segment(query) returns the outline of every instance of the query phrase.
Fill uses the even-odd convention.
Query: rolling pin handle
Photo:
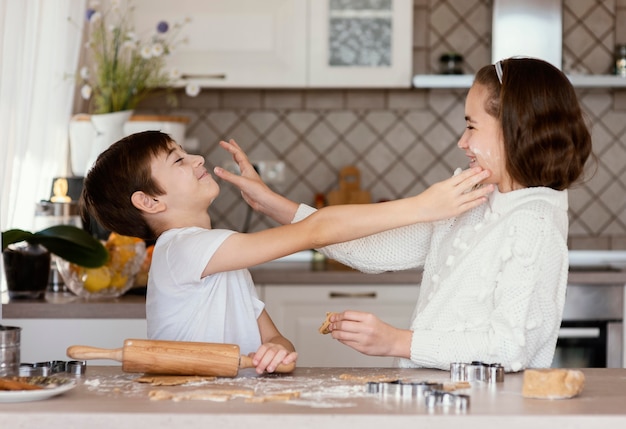
[[[88,346],[75,345],[67,348],[66,355],[72,358],[81,360],[96,359],[109,359],[121,362],[123,361],[123,348],[113,349],[106,349]]]

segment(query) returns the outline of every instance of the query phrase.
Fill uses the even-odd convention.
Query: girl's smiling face
[[[458,143],[458,147],[463,150],[470,161],[470,167],[478,166],[491,171],[491,175],[486,182],[496,184],[500,192],[507,192],[517,188],[512,182],[506,169],[506,159],[500,124],[498,119],[488,114],[485,108],[488,98],[488,90],[484,85],[474,84],[470,89],[466,99],[465,110],[466,129]]]

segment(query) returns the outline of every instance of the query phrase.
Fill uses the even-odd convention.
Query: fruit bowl
[[[57,268],[69,290],[79,297],[88,298],[115,298],[121,296],[134,286],[136,276],[146,256],[146,246],[144,241],[137,238],[122,236],[112,233],[104,245],[109,252],[109,261],[104,265],[97,268],[88,268],[76,265],[60,258],[56,258]]]

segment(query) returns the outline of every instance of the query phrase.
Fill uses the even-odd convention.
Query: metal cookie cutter
[[[480,381],[489,383],[504,382],[504,367],[498,363],[487,364],[479,361],[474,361],[470,363],[451,363],[450,369],[451,375],[451,380],[454,382],[469,381]]]
[[[21,376],[49,376],[54,374],[67,373],[74,375],[81,375],[85,373],[86,367],[86,361],[52,361],[32,363],[20,363],[19,374]]]
[[[427,407],[431,408],[436,406],[451,407],[456,411],[464,411],[468,409],[469,405],[469,396],[444,391],[443,383],[435,382],[405,382],[398,380],[390,382],[367,382],[367,392],[381,395],[386,398],[397,398],[407,400],[417,400],[417,403],[424,403]]]
[[[447,408],[452,408],[458,412],[464,412],[469,408],[470,400],[469,395],[461,394],[456,394],[449,392],[438,390],[433,390],[426,392],[425,403],[428,408],[433,408],[437,406],[441,406]]]
[[[86,361],[79,361],[73,360],[67,362],[66,372],[73,375],[82,375],[85,373],[86,369]]]
[[[424,399],[426,396],[426,392],[435,389],[439,390],[443,388],[443,384],[434,382],[405,382],[398,380],[388,382],[367,382],[367,392],[381,395],[387,397],[393,397],[406,399],[413,398]]]

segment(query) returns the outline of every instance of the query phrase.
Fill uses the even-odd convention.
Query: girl
[[[423,267],[420,295],[408,330],[390,326],[369,313],[348,311],[330,316],[332,337],[364,354],[399,357],[399,366],[449,369],[450,363],[479,361],[502,364],[507,371],[551,366],[562,315],[568,271],[568,202],[566,189],[582,176],[585,163],[591,152],[591,139],[573,88],[566,76],[546,61],[528,58],[512,58],[484,67],[478,72],[466,98],[465,111],[466,129],[458,143],[472,165],[492,171],[484,183],[497,185],[486,203],[449,220],[415,224],[345,243],[318,249],[325,255],[362,271],[372,273]],[[241,177],[219,169],[217,175],[239,187],[251,207],[283,223],[298,222],[316,211],[312,208],[292,202],[274,193],[264,185],[251,167],[244,164]],[[237,160],[240,156],[240,149],[233,145],[228,148]]]

